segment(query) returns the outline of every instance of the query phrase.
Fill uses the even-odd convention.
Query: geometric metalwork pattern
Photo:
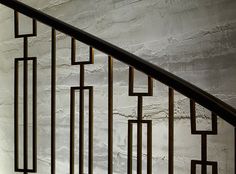
[[[88,173],[91,174],[93,173],[93,87],[91,86],[85,86],[84,83],[84,65],[87,64],[93,64],[94,60],[94,52],[93,48],[90,47],[89,56],[90,61],[87,61],[75,62],[75,58],[76,54],[75,49],[75,41],[72,37],[71,60],[71,64],[74,65],[79,65],[80,67],[80,86],[78,87],[71,87],[70,97],[71,101],[70,107],[70,174],[74,174],[74,157],[75,159],[74,150],[74,136],[75,114],[75,91],[78,90],[79,92],[79,156],[79,174],[83,174],[84,172],[84,92],[85,90],[89,90],[89,141],[89,149],[88,153],[89,158],[88,167]]]
[[[74,148],[75,141],[74,143],[75,135],[75,95],[76,91],[79,91],[80,93],[85,90],[88,90],[89,92],[89,110],[88,114],[89,118],[89,136],[88,134],[89,139],[88,146],[89,144],[89,149],[88,153],[89,158],[88,169],[89,172],[87,173],[92,174],[93,172],[93,87],[91,86],[88,86],[84,87],[71,87],[70,94],[71,92],[71,101],[70,108],[71,106],[70,113],[71,111],[70,116],[70,174],[74,174],[74,157],[75,159],[74,151],[75,146]],[[80,144],[80,152],[79,157],[80,155],[80,164],[84,165],[83,164],[81,156],[83,157],[84,155],[84,150],[82,144],[84,144],[84,110],[82,107],[84,104],[82,100],[80,103],[80,136],[79,134]],[[80,171],[82,171],[83,170],[83,166],[80,166]]]
[[[196,165],[201,165],[201,174],[207,174],[207,166],[212,166],[212,174],[217,174],[218,172],[217,166],[217,162],[211,161],[207,161],[207,135],[216,135],[217,133],[217,116],[212,112],[211,118],[212,122],[212,130],[207,131],[197,130],[196,127],[196,113],[195,102],[192,100],[190,100],[190,110],[191,128],[191,133],[201,135],[201,160],[192,160],[191,163],[191,174],[196,174]]]
[[[196,113],[195,102],[192,100],[190,100],[190,114],[191,118],[190,116],[191,122],[191,133],[194,134],[201,134],[216,135],[217,133],[217,116],[212,112],[211,118],[212,124],[212,130],[207,131],[197,130],[196,129]]]
[[[217,168],[217,162],[204,161],[192,160],[191,163],[191,174],[196,174],[196,167],[197,165],[201,165],[202,166],[202,170],[201,173],[203,174],[207,174],[207,166],[211,166],[212,168],[212,174],[218,174],[218,168],[217,170],[218,166]]]
[[[14,120],[15,118],[14,124],[15,134],[14,138],[15,144],[15,171],[18,172],[36,172],[37,162],[37,151],[36,147],[37,141],[37,131],[36,133],[37,125],[36,120],[37,114],[36,116],[37,108],[37,96],[36,92],[37,80],[37,61],[35,57],[30,57],[26,58],[16,58],[15,61],[15,74],[14,78],[15,83],[14,102]],[[23,65],[24,73],[24,101],[23,105],[24,109],[24,120],[23,125],[24,129],[23,134],[24,132],[24,144],[23,148],[24,154],[24,168],[22,169],[19,168],[19,137],[18,139],[19,133],[19,103],[18,105],[19,99],[19,67],[19,63],[21,60],[25,64]],[[27,65],[29,61],[33,61],[32,68],[32,85],[33,89],[32,104],[32,130],[33,134],[32,143],[32,155],[33,159],[32,164],[33,168],[31,169],[28,168],[28,111],[27,113],[28,107],[28,98],[27,100],[28,95],[27,88],[28,84],[27,80],[28,76],[28,65]]]
[[[133,67],[129,67],[129,96],[152,96],[153,94],[153,80],[149,75],[148,78],[148,90],[145,94],[145,92],[134,92],[134,69]]]
[[[147,173],[150,174],[152,173],[152,120],[142,120],[141,123],[142,123],[141,126],[144,124],[147,124]],[[128,120],[128,174],[132,174],[132,166],[133,142],[133,124],[137,124],[138,126],[137,125],[137,129],[139,125],[138,124],[140,124],[140,121],[136,120]],[[141,139],[141,137],[138,138]],[[140,167],[139,165],[138,167]],[[139,170],[141,170],[140,168]]]
[[[87,61],[81,61],[77,62],[79,61],[76,62],[76,41],[73,37],[71,40],[71,65],[75,65],[88,64],[93,64],[94,62],[94,49],[91,47],[89,47],[89,60]]]
[[[142,135],[143,125],[147,125],[147,173],[152,174],[152,120],[143,120],[143,97],[153,95],[153,81],[151,76],[167,85],[173,86],[183,94],[191,98],[192,97],[201,102],[206,108],[210,108],[217,113],[228,113],[228,115],[221,115],[222,118],[235,126],[235,110],[225,104],[220,102],[191,85],[172,75],[154,66],[141,61],[134,56],[116,48],[112,45],[89,35],[77,29],[33,9],[28,7],[22,3],[15,1],[5,0],[1,0],[1,3],[18,10],[27,15],[32,17],[32,33],[26,34],[20,34],[19,29],[19,13],[14,10],[14,26],[15,38],[23,38],[23,54],[22,58],[16,58],[14,64],[14,158],[15,172],[32,173],[37,173],[37,58],[28,56],[28,37],[37,36],[37,24],[36,19],[65,33],[71,36],[71,65],[80,65],[80,85],[70,89],[70,174],[74,174],[75,144],[75,106],[75,95],[78,90],[79,94],[79,152],[78,156],[79,160],[79,173],[84,174],[84,121],[84,93],[87,89],[89,93],[89,105],[88,118],[89,122],[88,163],[88,173],[93,174],[93,104],[93,86],[84,86],[85,77],[84,69],[85,65],[94,63],[94,50],[92,46],[89,46],[89,57],[87,61],[76,61],[76,38],[84,43],[88,43],[107,54],[116,55],[118,60],[122,60],[127,63],[136,67],[143,72],[147,72],[150,68],[148,79],[148,92],[134,92],[134,68],[129,66],[129,96],[137,96],[138,100],[137,105],[137,120],[128,120],[128,174],[132,174],[133,142],[133,125],[137,124],[137,173],[142,174],[142,145],[143,139]],[[207,135],[217,135],[217,116],[213,111],[211,115],[211,130],[197,130],[195,101],[190,99],[190,108],[191,133],[197,135],[201,136],[201,160],[191,160],[191,174],[196,174],[197,166],[201,166],[201,174],[208,174],[207,167],[212,167],[212,174],[218,174],[218,163],[214,161],[207,161]],[[52,27],[51,48],[51,173],[55,174],[56,146],[56,30]],[[108,173],[113,174],[113,60],[111,56],[108,56]],[[168,144],[168,174],[174,174],[174,90],[169,86],[169,97]],[[19,167],[19,98],[19,63],[23,61],[23,149],[23,166]],[[28,63],[32,61],[32,167],[30,167],[28,158],[29,154],[28,139],[29,130],[28,95]],[[235,160],[236,158],[236,129],[234,126],[234,136]],[[159,71],[160,79],[158,79],[156,75]],[[236,159],[233,164],[236,166]],[[77,38],[81,35],[81,39]]]
[[[14,145],[15,153],[15,172],[33,173],[37,172],[37,57],[28,57],[28,37],[35,36],[37,35],[36,30],[36,20],[33,20],[33,33],[31,34],[19,35],[19,19],[18,12],[15,11],[14,14],[15,20],[14,18],[15,36],[17,38],[23,38],[24,43],[23,46],[23,58],[15,58],[15,72],[14,79],[15,83],[14,90],[14,135],[15,147]],[[19,117],[18,119],[19,113],[18,99],[19,91],[19,63],[21,60],[23,63],[23,168],[19,169],[19,137],[18,139],[19,133]],[[28,158],[28,150],[29,152],[28,145],[28,104],[28,62],[32,60],[32,118],[32,169],[29,169]]]
[[[142,120],[143,114],[143,96],[152,96],[153,94],[153,82],[151,77],[148,77],[148,92],[134,92],[134,69],[133,67],[129,67],[129,96],[136,96],[138,97],[137,110],[137,114],[138,118],[135,122],[135,120],[128,120],[128,164],[127,168],[128,174],[132,174],[132,133],[133,127],[132,129],[132,124],[135,123],[137,124],[137,174],[141,174],[142,172],[142,126],[143,124],[147,124],[148,129],[147,134],[147,142],[148,146],[147,153],[147,173],[150,174],[152,173],[152,124],[151,120]]]
[[[19,13],[16,11],[14,11],[14,24],[15,38],[31,37],[36,36],[37,36],[37,23],[35,19],[32,19],[32,30],[33,32],[29,34],[19,34]]]

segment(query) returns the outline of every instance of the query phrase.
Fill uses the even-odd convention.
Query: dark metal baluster
[[[93,111],[93,87],[89,88],[89,167],[88,172],[89,174],[93,174],[93,124],[94,120]]]
[[[32,24],[32,28],[33,32],[31,35],[32,36],[36,36],[37,34],[37,22],[34,18],[32,21],[33,26]]]
[[[23,78],[24,86],[23,92],[24,98],[24,110],[23,108],[24,116],[24,144],[23,142],[24,148],[24,174],[27,174],[28,164],[28,63],[27,59],[28,55],[28,38],[26,37],[24,37],[24,52],[23,50],[24,58]]]
[[[15,166],[15,170],[16,172],[19,168],[19,124],[19,118],[18,120],[19,112],[18,98],[19,92],[19,73],[18,75],[19,68],[19,64],[17,60],[15,58],[15,63],[14,80],[14,152]]]
[[[14,140],[15,146],[14,144],[15,152],[14,154],[15,158],[15,171],[18,172],[28,173],[29,172],[37,172],[37,57],[28,57],[28,37],[37,36],[37,24],[35,19],[32,19],[33,24],[32,27],[33,32],[30,34],[19,34],[19,13],[16,11],[14,11],[14,30],[15,38],[23,38],[23,58],[15,58],[15,67],[14,78],[15,82],[14,89],[14,120],[15,118],[14,125]],[[28,63],[29,59],[33,61],[32,74],[33,77],[32,82],[32,135],[32,169],[28,169]],[[19,106],[18,102],[19,88],[19,61],[23,61],[23,116],[23,134],[24,132],[23,141],[23,169],[19,169],[19,136],[19,117],[18,119],[19,113]]]
[[[113,60],[111,56],[108,56],[108,174],[112,174],[113,172]]]
[[[75,133],[74,135],[75,125],[75,97],[74,88],[71,88],[70,93],[70,100],[71,98],[70,105],[70,174],[74,174],[74,143],[75,145],[74,141],[74,139]],[[75,39],[72,38],[71,41],[71,63],[72,65],[74,61],[75,63],[75,54],[76,56],[75,48],[76,44],[75,46]]]
[[[32,140],[33,148],[33,172],[37,172],[37,59],[35,59],[37,58],[33,59],[33,89],[32,88],[33,92],[33,101],[32,105],[33,111],[33,136]]]
[[[17,11],[14,11],[14,30],[15,38],[18,38],[19,32],[19,15]]]
[[[132,174],[132,160],[133,144],[133,129],[132,124],[130,119],[128,122],[128,159],[127,172],[128,174]]]
[[[74,137],[75,121],[75,95],[74,90],[75,89],[71,88],[70,93],[70,101],[71,99],[70,104],[70,174],[74,174]]]
[[[129,88],[129,96],[133,96],[134,81],[134,68],[130,67],[129,68],[129,86],[128,84]]]
[[[207,174],[207,166],[212,166],[212,173],[217,174],[218,172],[217,166],[218,166],[217,162],[207,160],[207,135],[216,135],[217,133],[217,117],[213,111],[211,116],[212,126],[212,130],[207,131],[197,130],[196,127],[196,112],[195,101],[191,100],[190,101],[190,110],[191,128],[191,132],[192,134],[201,135],[201,160],[191,160],[191,174],[196,174],[196,164],[201,165],[201,173],[203,174]]]
[[[137,174],[141,174],[142,172],[142,126],[144,123],[147,124],[147,173],[150,174],[152,173],[152,124],[151,120],[144,120],[142,119],[143,111],[143,96],[152,96],[153,94],[153,82],[152,78],[148,75],[148,91],[146,92],[134,92],[134,68],[130,67],[129,68],[129,96],[137,96],[138,98],[137,111],[138,118],[135,122],[135,120],[129,120],[128,125],[128,174],[132,174],[132,125],[133,123],[137,123]]]
[[[152,120],[148,120],[147,123],[147,174],[152,174]]]
[[[71,109],[70,118],[70,174],[74,174],[74,161],[75,163],[74,157],[75,157],[74,153],[74,149],[75,143],[74,144],[75,114],[75,91],[78,90],[80,91],[79,100],[80,100],[79,107],[79,173],[82,174],[84,173],[84,92],[85,90],[89,90],[89,139],[89,145],[88,150],[89,148],[88,157],[88,173],[91,174],[93,173],[93,87],[91,86],[85,86],[84,83],[85,78],[84,69],[84,65],[87,64],[93,64],[94,62],[94,49],[91,47],[89,47],[89,60],[87,61],[76,61],[76,40],[73,38],[71,38],[71,65],[80,65],[80,86],[78,87],[71,87],[71,106],[70,111]]]
[[[201,137],[201,156],[202,160],[201,158],[203,164],[201,169],[201,173],[204,174],[208,173],[207,172],[207,167],[206,163],[207,159],[207,136],[206,134],[202,134]]]
[[[80,130],[79,135],[79,153],[80,151],[79,158],[79,173],[82,174],[84,173],[84,64],[81,64],[80,67],[80,104],[79,108],[80,108],[79,112],[80,116],[80,120],[79,125],[80,125],[79,130]]]
[[[148,93],[145,95],[149,96],[153,96],[153,80],[149,75],[148,78]]]
[[[174,90],[171,88],[169,88],[169,122],[168,126],[169,124],[169,130],[168,128],[169,132],[167,133],[169,133],[168,138],[169,136],[168,141],[168,172],[169,174],[173,174],[174,172],[173,167],[174,169]]]
[[[196,118],[195,117],[196,113],[195,102],[192,100],[190,100],[190,114],[191,128],[191,133],[193,133],[191,134],[196,133]]]
[[[142,172],[142,108],[143,100],[142,96],[138,96],[138,117],[137,134],[137,174],[141,174]]]
[[[56,127],[55,128],[56,124],[56,33],[55,29],[52,29],[51,38],[51,174],[55,174],[55,168],[56,148]]]
[[[76,60],[76,41],[73,37],[71,40],[71,64],[74,65],[76,61],[75,58]]]

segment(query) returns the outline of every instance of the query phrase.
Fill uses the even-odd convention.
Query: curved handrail
[[[190,83],[167,71],[155,65],[144,60],[139,57],[124,50],[114,45],[92,35],[73,26],[59,20],[42,12],[22,3],[15,0],[0,0],[0,3],[21,13],[27,16],[43,23],[80,41],[90,46],[107,54],[124,63],[129,65],[142,72],[170,87],[186,96],[195,101],[204,107],[210,110],[235,127],[236,127],[236,109],[208,93]]]

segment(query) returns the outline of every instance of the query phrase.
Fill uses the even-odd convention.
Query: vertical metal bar
[[[196,132],[196,120],[195,118],[196,114],[195,107],[195,103],[191,98],[190,100],[190,112],[191,126],[191,132],[192,134]]]
[[[55,128],[56,120],[55,122],[56,112],[56,33],[55,29],[52,29],[51,38],[51,174],[55,174],[55,158],[56,154],[55,150],[56,146],[55,144],[56,140],[55,133]]]
[[[93,47],[90,46],[89,49],[89,58],[90,64],[93,64],[94,62],[94,51]]]
[[[19,34],[19,15],[17,11],[14,11],[14,29],[15,37],[16,39]]]
[[[15,162],[15,171],[18,170],[19,166],[19,136],[19,122],[18,118],[19,114],[18,103],[19,87],[19,73],[18,75],[19,68],[19,64],[17,60],[15,58],[15,64],[14,81],[14,146],[15,152],[14,150]]]
[[[196,166],[194,162],[192,160],[191,162],[191,174],[196,174]]]
[[[89,89],[89,172],[87,173],[92,174],[93,172],[93,89],[92,87],[90,91]]]
[[[212,167],[212,173],[214,174],[218,174],[218,166],[217,162],[213,164]]]
[[[212,117],[211,115],[212,123],[212,134],[217,134],[218,130],[217,121],[217,116],[213,111],[212,113]]]
[[[108,59],[108,174],[112,174],[113,172],[113,60],[111,56],[109,56]]]
[[[143,100],[142,96],[138,96],[138,115],[137,132],[137,174],[141,174],[142,172],[142,106]]]
[[[23,57],[26,58],[28,57],[28,38],[26,37],[22,38],[24,39],[23,50]],[[26,60],[25,58],[26,62],[25,60],[24,63],[27,62],[27,58]]]
[[[36,36],[37,34],[37,22],[34,18],[32,22],[33,24],[33,30],[32,34]]]
[[[80,116],[80,127],[79,130],[80,128],[79,136],[80,134],[79,139],[79,149],[80,153],[79,158],[79,173],[82,174],[84,173],[84,64],[81,64],[80,67],[80,112],[79,110]]]
[[[71,88],[70,93],[70,174],[74,174],[74,136],[75,120],[75,95],[74,90],[75,89]]]
[[[236,174],[236,126],[234,129],[234,147],[235,155],[234,162],[234,166],[235,174]]]
[[[75,61],[76,51],[76,40],[73,38],[71,38],[71,64],[73,65]]]
[[[149,121],[147,124],[147,174],[152,174],[152,121]]]
[[[149,75],[148,77],[148,95],[151,96],[153,95],[153,80]]]
[[[24,106],[23,110],[24,114],[24,148],[24,174],[27,174],[28,164],[28,63],[27,59],[28,55],[28,38],[26,37],[24,37],[24,52],[23,50],[24,58],[24,67],[23,74],[24,87],[23,91],[24,99]]]
[[[36,59],[34,60],[33,61],[33,90],[32,88],[33,92],[33,105],[32,103],[33,111],[33,137],[32,141],[33,147],[33,168],[34,170],[32,171],[36,172],[37,170],[37,59]]]
[[[19,86],[19,77],[18,73],[19,69],[18,67],[19,65],[17,60],[15,58],[15,69],[14,82],[15,82],[14,89],[14,135],[14,145],[15,151],[14,155],[15,157],[15,171],[18,170],[19,166],[19,136],[19,128],[18,124],[19,120],[18,121],[19,112],[18,108],[19,108],[18,102]],[[14,29],[15,39],[19,32],[18,27],[19,24],[18,21],[18,15],[17,11],[14,11]]]
[[[143,97],[142,96],[138,96],[138,107],[137,105],[138,111],[137,113],[138,117],[138,122],[140,122],[141,124],[142,120],[142,114],[143,110],[142,107],[143,101]]]
[[[128,174],[132,174],[132,158],[133,142],[133,129],[132,125],[133,126],[131,122],[128,122],[128,159],[127,172]]]
[[[168,132],[169,133],[168,137],[169,135],[168,142],[168,174],[173,174],[174,172],[173,167],[174,169],[174,158],[173,160],[174,156],[174,90],[171,88],[169,88],[169,125],[168,123],[169,127]]]
[[[205,133],[201,135],[201,154],[203,165],[202,163],[201,172],[203,174],[207,174],[207,167],[206,163],[207,159],[207,133],[206,135]]]
[[[130,67],[129,68],[129,95],[131,95],[133,90],[134,84],[134,68]]]

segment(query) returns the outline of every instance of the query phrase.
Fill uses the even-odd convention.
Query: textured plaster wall
[[[115,44],[181,77],[200,87],[235,107],[236,107],[236,17],[236,0],[230,0],[82,0],[42,0],[38,1],[22,0],[24,2],[51,15]],[[15,57],[22,57],[22,39],[14,39],[13,32],[13,11],[3,6],[0,6],[0,95],[0,172],[6,174],[13,174],[13,65]],[[38,60],[38,174],[50,173],[50,38],[50,27],[38,23],[38,37],[29,39],[29,56],[36,56]],[[69,88],[79,84],[79,66],[70,66],[70,38],[58,32],[57,37],[57,101],[56,160],[57,173],[69,173]],[[94,173],[101,174],[106,173],[107,167],[107,56],[96,50],[94,65],[86,65],[86,85],[94,85]],[[128,96],[128,67],[120,62],[114,61],[114,173],[122,174],[127,172],[127,119],[136,119],[137,111],[137,98]],[[168,123],[167,92],[168,88],[155,81],[154,86],[154,97],[144,97],[144,119],[153,119],[153,173],[167,173],[168,165],[168,134],[167,129]],[[175,101],[175,174],[185,174],[190,173],[190,161],[194,159],[200,159],[200,136],[190,134],[189,106],[189,100],[176,92]],[[233,158],[233,128],[222,120],[218,118],[218,135],[209,136],[208,147],[208,159],[212,161],[218,161],[219,174],[234,174]],[[196,128],[205,129],[210,127],[209,112],[197,106],[198,119]],[[135,77],[136,90],[146,91],[146,77],[136,72]],[[87,53],[88,47],[78,42],[78,60],[88,57]],[[31,30],[29,19],[21,18],[21,32],[27,32]],[[85,172],[87,172],[88,142],[85,135]],[[146,145],[144,141],[143,169],[146,170]],[[78,143],[76,150],[76,169],[78,169]],[[87,118],[85,117],[85,133],[88,133]],[[78,124],[77,126],[76,141],[78,142]],[[135,159],[135,153],[133,170],[136,170]],[[20,146],[22,143],[22,133],[20,137]],[[21,127],[22,131],[22,113],[21,116]],[[22,91],[20,97],[22,102]],[[144,127],[144,138],[146,132]]]

